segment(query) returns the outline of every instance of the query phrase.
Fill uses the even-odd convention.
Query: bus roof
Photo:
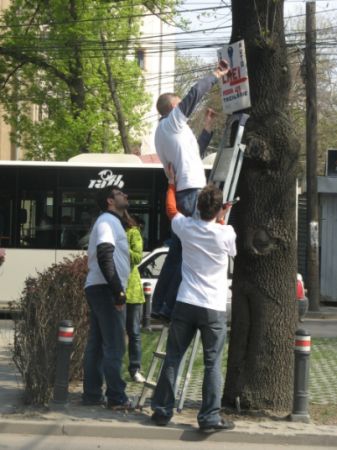
[[[144,169],[149,168],[158,169],[162,169],[162,164],[152,155],[143,155],[139,157],[135,155],[122,154],[87,153],[89,154],[81,154],[71,158],[67,161],[32,161],[10,160],[0,160],[0,166],[21,166],[44,167],[93,167],[112,166],[118,168],[135,168]],[[209,155],[204,161],[205,169],[210,169],[212,165],[210,160],[214,159],[213,155]]]
[[[108,167],[112,166],[118,168],[136,168],[143,169],[147,168],[162,169],[162,163],[144,163],[135,155],[118,155],[118,158],[110,158],[116,155],[101,155],[97,158],[95,154],[90,154],[88,158],[78,158],[76,157],[72,158],[68,161],[32,161],[10,160],[0,160],[0,166],[9,166],[53,167],[101,167],[103,166]],[[134,156],[134,158],[128,158],[129,156]],[[126,156],[127,158],[122,158]]]

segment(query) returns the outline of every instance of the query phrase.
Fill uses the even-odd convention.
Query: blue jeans
[[[140,371],[141,363],[141,323],[143,307],[143,304],[130,304],[132,303],[126,305],[127,309],[126,316],[126,330],[128,337],[128,347],[129,363],[128,370],[132,378],[139,369]]]
[[[172,232],[172,238],[168,254],[161,271],[152,298],[152,312],[155,314],[161,314],[170,319],[174,307],[181,279],[182,250],[181,243],[177,235]],[[197,209],[197,200],[200,189],[187,189],[176,193],[177,208],[183,215],[197,217],[199,216]]]
[[[121,377],[122,360],[125,352],[125,309],[119,312],[114,305],[114,297],[108,285],[95,285],[84,289],[89,307],[90,315],[90,326],[88,339],[84,357],[84,364],[83,399],[90,401],[96,401],[102,399],[102,389],[104,377],[106,385],[106,395],[109,403],[115,405],[124,404],[128,399],[125,392],[126,383]]]
[[[175,384],[180,363],[185,352],[189,346],[197,330],[200,330],[203,349],[204,363],[204,375],[202,389],[202,403],[198,415],[198,422],[202,427],[219,423],[223,382],[222,373],[222,357],[226,334],[226,313],[183,303],[177,301],[173,313],[168,336],[165,361],[150,405],[157,415],[163,416],[168,419],[172,417],[175,404]]]

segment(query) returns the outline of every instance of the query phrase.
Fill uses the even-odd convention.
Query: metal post
[[[72,350],[73,335],[74,331],[72,321],[68,320],[60,322],[59,326],[58,335],[58,348],[55,380],[53,397],[53,401],[59,404],[63,404],[67,403],[68,397],[69,374],[70,358]]]
[[[295,334],[295,343],[294,350],[295,356],[294,379],[294,386],[293,409],[290,419],[293,421],[309,423],[310,417],[308,412],[309,394],[308,390],[309,382],[309,368],[311,344],[311,337],[308,332],[302,329],[298,329]]]
[[[144,282],[143,285],[143,289],[145,298],[145,302],[143,312],[143,320],[142,324],[145,329],[151,330],[151,304],[152,284],[149,282]]]
[[[307,147],[306,164],[307,194],[307,259],[306,285],[309,295],[309,311],[318,311],[320,307],[319,266],[319,208],[317,188],[317,129],[318,125],[317,110],[317,83],[316,54],[317,31],[316,28],[316,1],[308,1],[306,4],[306,48],[305,52],[306,72],[306,143]]]

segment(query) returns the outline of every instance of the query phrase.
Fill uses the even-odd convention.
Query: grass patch
[[[309,404],[309,414],[312,421],[317,424],[332,425],[337,425],[337,405],[333,404],[320,405],[316,404]]]
[[[144,375],[146,375],[150,366],[152,359],[153,353],[156,349],[159,338],[161,331],[156,330],[150,331],[143,330],[141,334],[142,336],[142,371]],[[194,371],[199,372],[203,370],[203,361],[202,346],[200,345],[198,349],[197,357],[194,362],[193,369]],[[127,351],[123,366],[123,374],[128,380],[129,378],[127,369],[128,363]],[[226,344],[224,349],[223,366],[224,370],[226,370],[228,345]]]

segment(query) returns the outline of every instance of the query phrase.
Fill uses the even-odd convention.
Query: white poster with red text
[[[223,107],[225,113],[229,114],[251,107],[249,84],[247,64],[245,50],[244,40],[239,41],[223,47],[222,49],[218,50],[218,59],[224,59],[229,63],[230,71],[227,75],[221,78],[220,83]]]

